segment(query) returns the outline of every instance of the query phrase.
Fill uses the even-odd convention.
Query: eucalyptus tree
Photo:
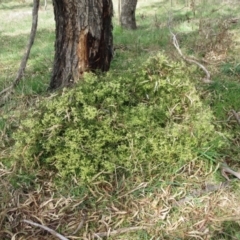
[[[135,15],[137,3],[137,0],[119,0],[119,7],[120,23],[123,28],[130,29],[135,29],[137,28]]]
[[[67,86],[81,79],[85,71],[93,71],[99,69],[103,71],[109,70],[112,57],[112,47],[113,43],[112,30],[112,23],[113,9],[112,0],[53,0],[54,13],[56,25],[55,55],[54,60],[53,71],[50,83],[49,89],[53,90],[63,86]]]

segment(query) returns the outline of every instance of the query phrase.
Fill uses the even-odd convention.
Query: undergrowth
[[[212,124],[213,116],[209,108],[201,103],[189,73],[189,69],[184,64],[170,61],[161,54],[151,58],[140,67],[135,68],[122,77],[116,77],[110,72],[103,76],[86,75],[83,82],[71,90],[64,89],[60,95],[44,101],[23,120],[14,138],[16,142],[14,147],[12,161],[23,171],[31,171],[42,168],[53,170],[60,174],[62,181],[69,177],[74,177],[79,181],[88,182],[99,173],[107,173],[111,174],[120,167],[127,174],[137,174],[141,168],[145,173],[144,179],[150,179],[148,173],[152,173],[152,168],[161,173],[163,178],[168,176],[171,171],[173,173],[183,165],[199,157],[201,153],[211,151],[216,153],[223,143],[223,138],[214,129]],[[101,178],[108,180],[107,174],[101,174]]]
[[[135,32],[121,29],[115,16],[113,29],[115,53],[110,72],[105,75],[87,75],[85,81],[80,83],[73,89],[67,89],[51,95],[45,94],[51,73],[54,39],[54,21],[50,3],[46,11],[39,11],[39,28],[23,80],[6,106],[0,108],[0,190],[0,239],[53,239],[46,232],[23,223],[23,218],[44,224],[72,239],[95,239],[98,232],[103,238],[120,239],[234,239],[239,237],[239,184],[237,180],[221,184],[224,188],[216,188],[216,182],[225,181],[218,169],[218,161],[225,161],[237,171],[240,154],[239,148],[240,144],[239,126],[236,117],[232,115],[232,110],[239,112],[240,107],[238,95],[240,91],[239,82],[239,36],[238,1],[213,0],[209,1],[180,1],[138,0],[137,19],[138,28]],[[1,41],[0,56],[0,88],[7,87],[14,77],[26,45],[31,23],[31,1],[11,1],[1,0],[0,5],[0,13],[2,21],[0,28]],[[200,72],[177,61],[179,55],[173,46],[169,34],[169,20],[184,55],[197,57],[211,73],[214,84],[204,86],[196,80],[200,78]],[[215,187],[215,191],[206,192],[207,185]],[[155,56],[159,49],[164,50],[164,55]],[[186,6],[187,2],[194,2],[195,6]],[[81,224],[80,231],[75,231]]]

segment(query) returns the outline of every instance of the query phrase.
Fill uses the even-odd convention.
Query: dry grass
[[[225,226],[225,222],[233,222],[239,229],[240,219],[240,208],[239,204],[240,198],[239,190],[234,186],[239,184],[235,182],[219,184],[215,179],[217,169],[213,169],[206,173],[206,162],[200,160],[191,162],[169,179],[163,179],[158,175],[152,175],[152,179],[145,182],[141,182],[141,176],[134,176],[127,178],[116,179],[111,182],[101,182],[95,181],[79,198],[68,192],[63,193],[53,184],[51,173],[38,173],[36,178],[29,184],[18,183],[18,187],[13,187],[9,180],[14,174],[14,169],[9,169],[0,163],[0,239],[25,240],[32,240],[57,239],[53,235],[39,228],[27,224],[22,220],[29,220],[46,226],[60,233],[69,239],[101,239],[107,237],[111,239],[217,239],[240,239],[238,234],[229,232]],[[0,131],[0,159],[4,159],[11,150],[7,145],[11,146],[11,138],[8,134],[18,126],[18,122],[34,102],[30,96],[21,96],[15,101],[24,105],[9,104],[8,110],[0,109],[0,113],[6,124]],[[221,62],[226,60],[225,49],[214,49],[215,45],[211,41],[206,56],[206,60]],[[10,36],[29,32],[29,26],[17,26],[13,25],[7,29],[6,27],[0,29],[5,32],[4,35]],[[21,53],[15,57],[13,67],[10,66],[6,59],[14,54],[5,53],[4,58],[6,62],[0,63],[0,69],[4,72],[15,72],[16,65],[16,59],[20,59]],[[30,19],[29,10],[25,10],[24,15],[18,11],[12,15],[2,19],[9,24],[11,17],[19,20]],[[39,28],[43,29],[53,23],[53,18],[48,17],[46,22],[44,16],[51,13],[40,12],[41,17]],[[225,46],[228,50],[230,41],[228,32],[223,28],[224,37],[221,46]],[[139,9],[148,4],[149,1],[139,0]],[[239,49],[239,35],[234,31],[237,44],[234,48]],[[69,192],[73,187],[82,188],[75,183],[69,186]],[[10,112],[15,113],[5,119],[4,114]],[[25,39],[22,47],[16,47],[16,53],[25,46]],[[5,48],[11,49],[13,45],[5,43]],[[6,16],[6,10],[1,10],[1,16]],[[198,49],[201,53],[205,46],[201,45]],[[201,39],[205,39],[206,35],[202,34],[202,38],[198,41],[202,43]],[[152,13],[155,14],[155,8],[151,8]],[[239,141],[235,143],[239,150]],[[157,50],[160,45],[153,45]],[[25,25],[23,20],[20,25]],[[37,101],[42,100],[37,96]],[[141,9],[145,14],[145,8]],[[160,2],[155,0],[151,3]],[[47,53],[51,52],[46,48]]]
[[[205,174],[205,166],[192,162],[187,165],[166,184],[166,181],[161,181],[161,176],[154,176],[149,182],[139,182],[135,176],[127,180],[123,178],[113,183],[105,182],[96,182],[91,185],[87,194],[82,197],[61,196],[53,186],[50,173],[41,173],[34,182],[38,187],[34,190],[24,185],[17,190],[12,187],[7,178],[13,173],[1,165],[0,169],[1,185],[2,190],[0,194],[1,209],[0,216],[0,239],[57,239],[55,237],[40,228],[31,226],[22,220],[29,220],[48,227],[70,239],[101,239],[108,236],[113,239],[139,239],[139,232],[143,232],[150,239],[213,239],[214,235],[223,232],[222,223],[226,221],[239,221],[240,208],[238,195],[231,191],[228,184],[218,185],[212,181],[213,171]],[[180,179],[188,179],[182,183]]]

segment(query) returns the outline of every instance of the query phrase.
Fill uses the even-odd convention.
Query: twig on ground
[[[27,220],[25,220],[21,221],[29,224],[43,229],[50,233],[54,236],[60,239],[61,240],[68,240],[67,238],[53,230],[43,225]]]
[[[210,74],[209,72],[204,65],[203,65],[197,61],[193,59],[185,57],[182,52],[180,48],[175,34],[170,30],[171,36],[172,34],[173,44],[174,46],[183,60],[189,63],[193,63],[197,65],[198,67],[204,71],[206,75],[202,80],[204,83],[212,83],[212,80],[210,80]]]
[[[234,110],[231,110],[231,111],[236,119],[238,123],[239,125],[240,123],[240,117],[238,113]]]
[[[234,24],[237,23],[238,23],[238,22],[240,19],[240,18],[233,18],[229,20],[229,22]]]
[[[0,100],[0,107],[4,106],[5,102],[7,101],[9,97],[13,92],[13,85],[10,86],[1,91],[0,94],[1,99]]]
[[[171,23],[170,13],[168,13],[169,19],[168,21],[168,25],[169,31],[172,36],[173,44],[176,49],[183,60],[189,63],[194,64],[195,64],[201,69],[205,72],[206,75],[203,79],[202,77],[202,82],[207,83],[211,83],[214,81],[210,80],[210,74],[209,72],[204,65],[203,65],[196,60],[188,57],[184,56],[181,50],[178,42],[177,39],[176,35],[172,32],[170,23]]]
[[[109,236],[116,235],[124,233],[132,232],[134,231],[147,229],[147,227],[141,226],[137,227],[139,226],[135,227],[123,228],[120,229],[106,232],[94,233],[93,235],[93,239],[98,238],[98,239],[102,237],[107,237]]]
[[[75,235],[83,226],[86,221],[87,217],[87,214],[85,213],[84,212],[83,217],[79,224],[77,228],[72,234],[73,235]]]
[[[224,162],[221,166],[222,170],[221,171],[223,176],[229,181],[229,179],[226,173],[229,173],[236,177],[240,180],[240,173],[238,172],[236,172],[229,168],[227,164],[225,163]]]

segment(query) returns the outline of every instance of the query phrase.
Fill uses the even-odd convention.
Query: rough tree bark
[[[44,9],[46,12],[47,8],[47,0],[45,0],[44,3]]]
[[[112,49],[113,45],[112,34],[112,19],[113,11],[112,0],[53,0],[54,12],[56,24],[56,32],[55,55],[52,78],[51,79],[49,89],[53,90],[61,87],[70,85],[80,79],[85,71],[93,71],[97,69],[104,71],[109,70],[110,64],[112,57]]]
[[[135,14],[137,4],[137,0],[121,0],[121,4],[120,21],[122,27],[128,29],[135,29],[137,28]]]

